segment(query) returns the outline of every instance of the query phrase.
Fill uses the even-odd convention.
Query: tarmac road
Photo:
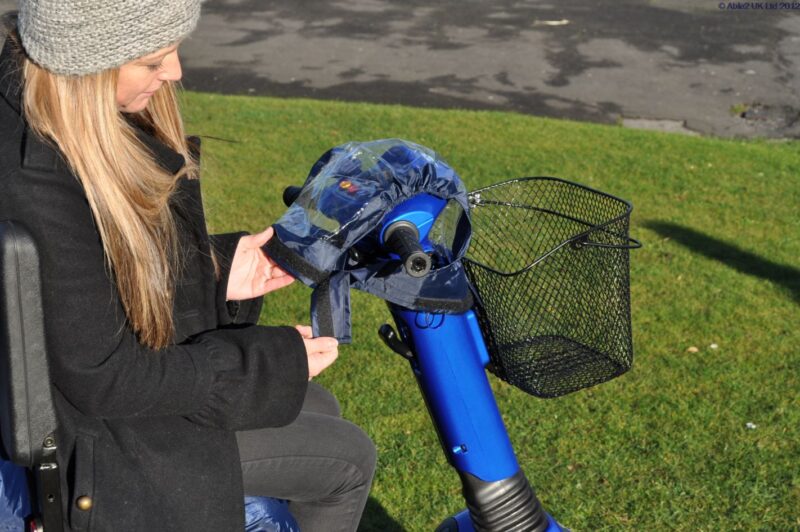
[[[796,75],[800,60],[800,5],[789,2],[725,2],[723,10],[717,0],[574,0],[562,2],[507,0],[444,0],[432,3],[414,0],[207,0],[198,30],[182,45],[185,87],[205,91],[393,103],[434,107],[510,110],[528,114],[722,136],[800,138],[800,84]],[[0,12],[13,7],[14,0],[0,0]]]

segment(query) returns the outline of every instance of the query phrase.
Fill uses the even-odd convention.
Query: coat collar
[[[138,138],[150,151],[159,165],[173,175],[178,173],[184,166],[186,162],[184,157],[180,154],[176,152],[149,133],[138,127],[134,126],[135,131]]]
[[[0,54],[0,95],[17,115],[21,116],[22,90],[22,78],[20,64],[20,51],[16,50],[17,45],[9,37],[6,41]],[[137,137],[150,151],[159,165],[167,171],[176,175],[185,165],[185,158],[141,128],[134,126]],[[25,153],[27,159],[28,152],[36,143],[26,142]],[[36,136],[29,131],[25,138],[30,139]],[[41,150],[41,146],[35,146],[36,150]]]

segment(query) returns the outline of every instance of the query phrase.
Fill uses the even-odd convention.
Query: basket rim
[[[514,276],[525,272],[533,268],[539,263],[568,244],[621,249],[633,249],[641,247],[641,243],[627,235],[622,235],[609,231],[604,231],[634,244],[632,245],[612,245],[590,242],[588,239],[591,234],[604,230],[610,225],[629,217],[633,209],[633,205],[628,201],[613,195],[573,181],[551,176],[531,176],[510,179],[468,192],[469,197],[481,192],[518,182],[533,181],[555,181],[600,195],[615,201],[625,206],[624,212],[600,224],[592,224],[579,219],[574,219],[586,225],[590,228],[563,241],[525,266],[515,271],[505,272],[498,270],[480,261],[471,258],[465,254],[461,260],[471,263],[502,276]]]

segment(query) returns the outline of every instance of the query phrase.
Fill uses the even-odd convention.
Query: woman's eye
[[[146,65],[147,68],[152,71],[157,71],[163,65],[160,63],[156,64],[150,64]]]

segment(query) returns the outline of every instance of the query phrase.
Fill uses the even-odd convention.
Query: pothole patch
[[[759,129],[780,132],[785,135],[796,136],[800,130],[800,110],[790,105],[772,105],[757,103],[750,104],[741,104],[732,108],[732,112],[742,119]]]
[[[800,116],[800,110],[788,105],[769,105],[758,103],[742,104],[731,109],[742,119],[753,121],[781,123],[784,125],[789,125],[797,121]]]

